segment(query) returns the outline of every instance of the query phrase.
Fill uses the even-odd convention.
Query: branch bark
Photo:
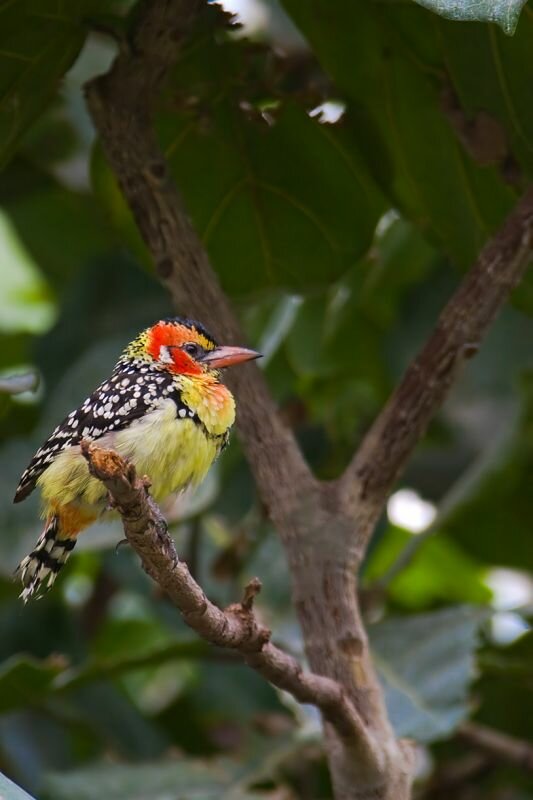
[[[366,546],[381,512],[386,499],[406,462],[466,361],[477,353],[482,339],[528,267],[533,251],[533,188],[530,187],[509,215],[501,228],[482,250],[477,261],[468,273],[442,312],[433,332],[416,358],[412,361],[395,391],[367,434],[341,479],[343,494],[359,509],[364,508],[358,533]]]
[[[412,773],[412,750],[396,740],[386,715],[383,696],[374,671],[356,597],[356,572],[385,499],[406,460],[447,391],[461,363],[473,353],[485,331],[524,270],[531,243],[533,223],[533,192],[529,192],[481,257],[440,318],[437,329],[364,440],[363,445],[340,480],[326,484],[317,481],[308,468],[292,432],[282,422],[257,366],[245,365],[227,379],[238,400],[238,430],[262,500],[283,541],[291,571],[295,606],[303,631],[308,660],[315,676],[323,676],[342,688],[359,722],[347,737],[322,706],[329,763],[337,800],[408,800]],[[190,222],[155,137],[152,121],[154,103],[194,17],[202,5],[201,0],[148,0],[141,4],[136,26],[108,73],[86,84],[87,103],[107,157],[154,260],[158,276],[168,290],[177,310],[205,321],[222,341],[244,343],[240,327],[209,263],[208,256]],[[270,643],[247,653],[249,663],[269,652]],[[159,561],[154,574],[170,576]],[[144,563],[149,565],[149,552],[142,553]],[[168,587],[176,592],[175,575]],[[272,653],[271,668],[278,663]],[[151,545],[157,551],[155,533]]]

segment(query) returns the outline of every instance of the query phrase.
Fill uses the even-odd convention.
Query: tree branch
[[[123,47],[108,73],[90,81],[85,88],[87,103],[107,157],[153,258],[159,278],[169,291],[175,308],[208,324],[218,338],[225,343],[244,343],[243,333],[208,259],[207,254],[188,217],[181,197],[168,172],[167,164],[156,140],[152,122],[153,106],[161,86],[178,57],[181,44],[203,4],[200,0],[148,0],[142,4],[128,46]],[[282,422],[259,369],[250,363],[228,375],[228,382],[239,400],[238,427],[243,445],[264,502],[274,518],[280,505],[289,506],[298,492],[308,491],[315,482],[292,433]]]
[[[402,380],[367,434],[341,480],[343,494],[357,508],[361,521],[357,534],[366,544],[381,513],[384,503],[404,465],[448,391],[465,361],[476,354],[483,337],[527,268],[533,251],[533,188],[529,188],[509,215],[501,228],[482,250],[478,259],[440,315],[435,328],[422,350],[409,366]]]
[[[326,677],[303,672],[301,665],[291,656],[281,650],[270,642],[271,632],[257,621],[253,608],[254,601],[261,588],[261,582],[255,577],[246,586],[242,601],[222,610],[209,601],[199,584],[192,577],[186,564],[180,560],[160,510],[148,493],[149,480],[137,478],[133,465],[122,458],[114,451],[103,449],[85,440],[81,444],[82,453],[87,460],[91,474],[102,482],[108,490],[112,505],[121,515],[126,537],[139,556],[144,569],[164,590],[172,602],[180,611],[186,623],[202,638],[213,645],[237,651],[247,663],[274,685],[290,693],[300,702],[316,705],[342,737],[357,741],[367,760],[378,760],[376,747],[369,737],[363,723],[343,688],[336,682]]]
[[[457,733],[462,740],[504,762],[529,771],[533,771],[533,747],[531,743],[509,735],[476,722],[466,722],[461,725]]]

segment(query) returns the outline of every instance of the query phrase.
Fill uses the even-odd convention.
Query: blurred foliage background
[[[330,0],[232,0],[226,7],[241,14],[238,29],[218,6],[206,7],[161,99],[158,126],[172,170],[225,289],[232,297],[251,343],[265,354],[262,364],[285,419],[295,429],[311,465],[323,479],[338,476],[460,278],[533,175],[533,5],[520,2],[420,3],[448,14],[485,14],[486,23],[449,20],[410,2]],[[82,540],[54,588],[44,599],[23,608],[11,573],[41,532],[37,497],[15,508],[11,502],[21,471],[54,425],[108,374],[121,349],[138,330],[172,311],[99,148],[83,102],[82,83],[108,67],[117,46],[103,28],[125,37],[136,9],[131,2],[88,0],[20,0],[0,5],[0,407],[0,770],[41,800],[241,799],[308,800],[331,798],[316,713],[296,705],[235,660],[196,641],[126,548],[114,549],[121,535],[119,523],[100,525]],[[466,716],[525,740],[533,732],[531,532],[533,511],[533,277],[530,272],[436,418],[387,507],[365,566],[361,592],[372,644],[395,729],[421,743],[416,797],[509,800],[533,799],[532,775],[490,757],[473,755],[455,733]],[[280,544],[263,513],[236,438],[202,487],[167,509],[180,552],[211,598],[222,604],[234,601],[246,579],[257,573],[264,583],[259,609],[278,642],[303,658],[302,643],[291,605],[288,574]],[[1,777],[1,797],[21,798],[20,792]]]

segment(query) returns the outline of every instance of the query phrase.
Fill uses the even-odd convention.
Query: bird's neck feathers
[[[233,424],[235,417],[235,404],[233,396],[227,387],[219,379],[219,372],[215,370],[204,370],[199,367],[197,372],[187,374],[169,370],[167,366],[158,363],[148,352],[155,347],[153,331],[143,331],[126,349],[116,366],[115,372],[128,368],[153,371],[170,375],[185,404],[196,414],[205,426],[209,433],[216,435],[226,432]]]
[[[223,433],[231,427],[235,419],[235,402],[232,394],[228,388],[220,382],[215,374],[203,373],[197,376],[183,375],[176,375],[173,379],[176,386],[180,391],[182,399],[189,408],[193,410],[204,424],[209,432],[216,435]]]

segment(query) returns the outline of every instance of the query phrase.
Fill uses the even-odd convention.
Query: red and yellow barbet
[[[235,403],[232,394],[220,380],[220,369],[255,358],[260,354],[247,348],[218,346],[200,323],[180,318],[171,318],[159,322],[144,331],[126,348],[109,377],[74,411],[69,414],[37,452],[22,476],[15,497],[15,503],[24,500],[37,485],[41,492],[45,526],[35,548],[17,567],[24,587],[21,596],[25,601],[49,588],[74,547],[77,535],[100,517],[107,509],[106,490],[100,481],[91,476],[80,448],[81,440],[96,441],[105,448],[113,449],[133,463],[138,473],[150,476],[152,496],[158,501],[201,480],[226,444],[235,418]]]

